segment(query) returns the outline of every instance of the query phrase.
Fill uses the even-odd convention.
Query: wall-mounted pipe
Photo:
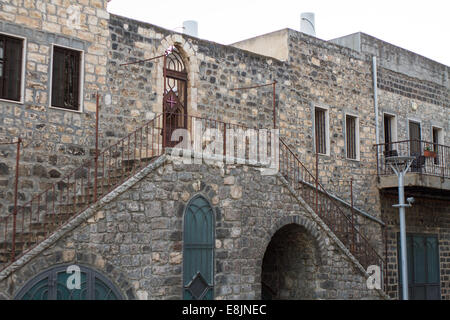
[[[375,119],[376,139],[376,143],[378,146],[380,138],[379,123],[378,99],[378,90],[377,69],[377,57],[373,55],[372,64],[373,73],[374,99],[374,105]]]

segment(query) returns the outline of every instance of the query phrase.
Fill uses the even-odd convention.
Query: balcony
[[[420,189],[435,189],[429,192],[442,191],[450,191],[450,147],[448,146],[417,140],[408,140],[396,142],[376,145],[377,159],[377,165],[379,181],[378,185],[380,189],[388,189],[398,187],[398,180],[396,175],[386,161],[387,157],[404,156],[414,157],[414,159],[405,177],[405,187]]]

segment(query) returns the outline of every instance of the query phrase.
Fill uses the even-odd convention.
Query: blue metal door
[[[408,274],[409,300],[441,300],[440,278],[439,257],[438,239],[437,236],[429,235],[414,235],[408,234],[407,237]],[[399,259],[399,273],[400,285],[401,283],[401,259]],[[399,242],[398,248],[400,253],[401,247]]]
[[[184,218],[184,242],[183,265],[183,280],[184,290],[183,298],[186,300],[213,300],[214,248],[214,216],[212,208],[205,198],[199,196],[191,200],[186,210]]]

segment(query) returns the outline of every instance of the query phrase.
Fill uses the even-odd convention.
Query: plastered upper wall
[[[380,66],[389,70],[422,80],[429,81],[445,87],[450,88],[449,75],[450,77],[450,69],[449,67],[415,53],[391,44],[366,34],[362,33],[357,33],[334,39],[329,41],[352,49],[361,52],[377,57]]]
[[[233,44],[231,45],[235,47],[241,49],[246,50],[257,53],[263,55],[273,57],[279,60],[283,61],[287,61],[289,57],[288,40],[288,29],[284,29],[282,30],[249,39],[245,40]]]

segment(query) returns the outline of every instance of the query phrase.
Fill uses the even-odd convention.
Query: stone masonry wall
[[[157,113],[162,113],[163,83],[163,58],[143,63],[124,66],[120,64],[161,56],[170,46],[175,45],[181,53],[188,73],[188,114],[227,122],[238,123],[251,127],[273,128],[272,87],[241,91],[230,91],[234,88],[271,83],[275,77],[280,81],[288,78],[284,73],[287,66],[279,61],[234,48],[172,32],[152,25],[118,16],[111,15],[109,26],[112,44],[108,62],[108,83],[111,89],[112,104],[104,110],[103,120],[105,135],[111,137],[120,136],[121,131],[116,128],[123,128],[128,131],[147,120],[153,119]]]
[[[96,92],[106,92],[107,54],[109,46],[108,14],[105,0],[3,0],[0,4],[0,32],[26,38],[26,63],[23,103],[0,101],[0,142],[16,140],[19,135],[24,141],[20,170],[20,203],[29,200],[33,194],[45,188],[48,182],[57,180],[72,167],[79,164],[81,160],[92,155],[90,151],[94,147]],[[49,107],[51,58],[53,44],[84,51],[84,84],[82,112],[73,112]],[[15,160],[16,154],[14,147],[0,146],[0,202],[0,211],[2,215],[12,211]],[[80,15],[79,24],[72,22],[71,15],[78,11]]]
[[[406,233],[438,235],[440,260],[441,296],[443,300],[450,300],[450,260],[449,256],[450,246],[450,201],[438,200],[422,197],[415,197],[416,200],[412,208],[407,208],[406,221]],[[388,288],[387,293],[393,298],[398,299],[400,289],[398,286],[398,244],[399,220],[398,209],[391,206],[398,203],[398,196],[394,195],[382,194],[382,212],[383,220],[388,224],[387,243]]]
[[[314,117],[314,107],[327,108],[329,115],[329,135],[330,155],[319,155],[319,173],[320,181],[328,191],[335,194],[350,203],[350,181],[353,177],[353,198],[355,206],[374,216],[379,218],[379,198],[376,186],[376,155],[373,146],[375,142],[375,127],[373,106],[372,69],[365,56],[349,49],[314,38],[289,29],[290,73],[291,90],[281,93],[287,95],[280,105],[280,118],[281,136],[287,138],[291,147],[297,151],[302,161],[315,176]],[[359,117],[360,158],[358,161],[346,159],[345,124],[346,113]],[[380,229],[378,224],[370,222],[366,219],[359,219],[364,231],[379,247],[381,244]]]
[[[164,165],[155,170],[93,215],[74,230],[0,282],[0,296],[11,299],[25,283],[41,271],[53,265],[62,264],[82,263],[98,270],[110,279],[128,299],[182,299],[183,216],[186,205],[193,196],[201,194],[211,202],[215,216],[215,240],[214,287],[215,299],[259,299],[261,292],[261,275],[263,258],[272,237],[279,230],[288,225],[298,225],[311,241],[306,242],[313,247],[296,249],[295,256],[314,252],[317,260],[314,288],[309,288],[309,298],[333,299],[379,299],[377,292],[366,289],[366,280],[330,238],[321,232],[318,226],[275,176],[263,176],[253,167],[242,165],[228,165],[224,168],[204,165],[185,165],[168,160]]]
[[[432,126],[442,128],[444,145],[450,145],[450,133],[449,93],[448,89],[433,83],[423,81],[400,74],[381,68],[378,69],[379,82],[379,108],[380,130],[380,143],[384,141],[384,131],[383,114],[386,113],[396,116],[397,126],[397,136],[396,141],[400,141],[409,140],[408,120],[420,121],[421,125],[422,140],[432,142]],[[417,111],[412,110],[413,105],[417,105]]]

